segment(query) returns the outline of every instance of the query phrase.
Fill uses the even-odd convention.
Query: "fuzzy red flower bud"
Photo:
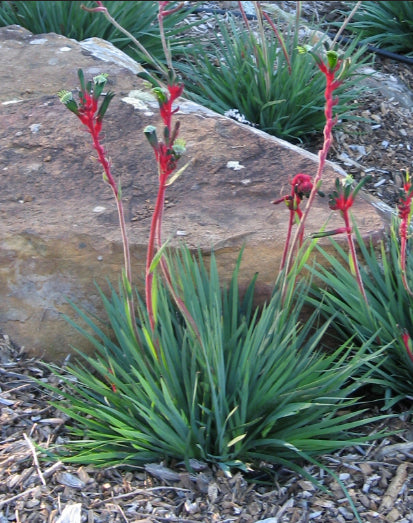
[[[298,173],[293,179],[291,183],[294,192],[301,201],[305,195],[306,198],[309,196],[313,188],[313,184],[310,176],[306,174]]]

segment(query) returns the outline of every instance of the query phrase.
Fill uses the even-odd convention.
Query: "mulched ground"
[[[236,472],[231,478],[200,463],[194,465],[194,472],[189,473],[178,464],[158,463],[126,471],[115,468],[97,470],[90,467],[73,467],[54,460],[42,460],[39,448],[47,449],[66,440],[65,417],[49,404],[47,395],[33,382],[32,376],[45,381],[54,379],[41,361],[26,356],[24,350],[14,347],[6,335],[0,336],[0,523],[13,522],[87,523],[112,522],[189,522],[292,523],[305,522],[340,523],[357,521],[340,484],[319,467],[308,466],[307,471],[329,489],[329,495],[316,488],[312,483],[289,470],[272,470],[272,475],[242,475]],[[349,493],[362,522],[413,523],[413,421],[410,397],[405,402],[394,407],[394,418],[370,426],[372,434],[384,428],[399,433],[362,447],[351,448],[323,457],[322,463],[335,473]],[[330,157],[357,179],[367,175],[373,176],[367,190],[394,208],[404,169],[412,167],[411,151],[413,138],[411,111],[379,91],[373,93],[367,90],[360,102],[360,112],[372,121],[347,124],[336,133]],[[375,67],[383,73],[395,76],[413,91],[413,72],[411,66],[377,57]],[[303,2],[309,14],[318,6],[320,16],[326,5],[341,2]],[[381,405],[372,406],[371,415],[376,415]],[[279,2],[290,8],[296,2]]]
[[[311,482],[290,470],[273,469],[270,475],[263,472],[247,474],[234,473],[231,478],[203,463],[193,463],[194,472],[189,473],[179,464],[154,463],[127,471],[115,468],[98,469],[68,465],[56,460],[44,458],[39,449],[52,449],[53,445],[64,443],[68,436],[65,427],[65,417],[48,403],[49,398],[32,378],[48,381],[56,380],[40,360],[30,358],[11,344],[7,336],[0,336],[0,523],[21,522],[79,523],[84,521],[97,523],[110,522],[185,522],[293,523],[313,521],[323,523],[341,523],[357,521],[342,487],[347,489],[362,522],[391,523],[408,523],[413,521],[413,419],[407,403],[394,409],[394,418],[372,424],[368,430],[371,435],[383,429],[399,433],[361,447],[352,447],[322,458],[322,463],[335,473],[343,485],[319,467],[307,465],[306,470],[328,489],[328,494],[316,488]],[[376,407],[371,409],[371,417],[380,413]]]

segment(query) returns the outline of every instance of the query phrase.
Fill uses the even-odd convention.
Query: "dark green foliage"
[[[323,354],[318,347],[324,328],[312,333],[314,316],[301,326],[299,319],[305,293],[301,287],[295,307],[282,306],[278,291],[259,312],[252,307],[254,284],[250,286],[242,301],[238,293],[238,266],[228,290],[221,288],[214,258],[209,271],[201,258],[196,259],[185,249],[169,259],[176,286],[198,328],[198,333],[180,316],[163,284],[158,287],[156,314],[157,326],[152,335],[143,303],[139,307],[139,344],[135,339],[127,319],[124,295],[113,290],[109,297],[102,296],[113,336],[109,338],[94,319],[77,309],[92,335],[73,323],[96,347],[96,356],[81,356],[79,363],[72,364],[66,372],[56,369],[55,374],[64,380],[64,391],[51,388],[62,397],[55,405],[73,419],[73,439],[63,451],[68,461],[101,466],[137,464],[164,458],[183,460],[188,464],[191,457],[217,464],[224,469],[257,465],[261,460],[297,469],[300,460],[369,440],[360,429],[369,420],[364,419],[355,393],[371,371],[366,369],[373,357],[364,355],[369,343],[354,353],[350,345],[345,343],[331,354]],[[364,368],[361,381],[351,379]]]
[[[323,110],[325,101],[324,97],[325,79],[311,55],[300,52],[298,45],[298,29],[293,28],[284,36],[287,53],[290,59],[291,71],[278,39],[271,31],[261,44],[256,36],[231,17],[227,22],[217,20],[218,28],[216,39],[210,42],[210,48],[206,48],[205,44],[195,43],[186,51],[186,61],[176,64],[186,83],[186,95],[195,101],[220,113],[224,113],[231,109],[237,109],[250,122],[256,125],[265,132],[290,141],[303,141],[322,131],[325,121]],[[338,119],[351,118],[351,113],[356,107],[354,102],[360,93],[358,67],[366,60],[362,56],[363,50],[357,49],[353,43],[341,57],[351,56],[352,60],[344,84],[335,91],[340,103],[333,108]],[[321,41],[312,49],[314,53],[323,55],[325,51]]]
[[[348,27],[350,29],[362,39],[364,43],[368,43],[391,52],[403,54],[413,57],[413,1],[393,1],[372,1],[362,2],[361,6],[350,23]],[[354,6],[354,2],[348,2],[350,10]]]
[[[355,279],[348,269],[348,254],[337,243],[333,241],[337,256],[332,256],[318,247],[331,266],[324,267],[320,266],[313,270],[317,278],[321,279],[326,290],[314,289],[314,298],[310,301],[321,310],[326,317],[336,314],[332,326],[339,334],[342,340],[347,340],[349,336],[354,336],[354,341],[361,344],[377,333],[369,347],[369,351],[380,351],[383,346],[387,346],[386,357],[376,372],[375,377],[376,382],[388,391],[393,390],[398,395],[395,399],[413,394],[413,363],[409,357],[401,335],[406,330],[413,340],[413,299],[403,286],[400,267],[400,250],[396,232],[393,228],[387,241],[382,243],[380,248],[372,245],[366,247],[357,231],[361,258],[361,274],[369,304],[363,300]],[[412,248],[407,258],[407,273],[410,283],[413,278],[413,267]]]

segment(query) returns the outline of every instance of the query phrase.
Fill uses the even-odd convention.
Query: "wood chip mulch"
[[[273,476],[266,474],[244,475],[237,473],[230,477],[201,463],[193,463],[194,471],[190,473],[178,464],[153,463],[143,468],[124,470],[117,468],[96,469],[88,466],[73,466],[51,459],[44,459],[42,451],[67,441],[66,418],[48,403],[48,395],[33,381],[33,377],[46,381],[54,380],[41,360],[28,357],[23,350],[13,346],[8,337],[0,333],[0,523],[17,522],[78,523],[133,522],[175,522],[304,523],[343,523],[357,520],[339,482],[319,467],[310,465],[305,469],[329,490],[328,494],[317,488],[311,482],[290,470],[273,470]],[[322,463],[335,473],[347,490],[362,522],[393,523],[413,523],[413,429],[412,398],[407,398],[406,403],[393,407],[394,417],[371,425],[370,434],[385,429],[396,434],[361,447],[350,448],[322,458]],[[358,180],[367,174],[372,177],[366,189],[393,207],[396,203],[403,170],[412,167],[413,130],[411,112],[396,99],[386,97],[379,91],[365,93],[360,109],[367,122],[349,123],[336,133],[330,159],[339,163]],[[413,92],[413,72],[410,66],[378,59],[375,64],[385,74],[398,76]],[[305,7],[324,6],[328,2],[304,2]],[[372,416],[377,414],[380,407],[372,407]]]
[[[52,449],[55,444],[63,443],[67,437],[64,415],[48,404],[48,396],[32,378],[48,381],[55,379],[41,360],[30,358],[11,344],[7,336],[0,334],[0,523],[19,522],[78,523],[129,522],[185,522],[295,523],[304,522],[341,523],[357,521],[342,487],[331,475],[313,465],[307,467],[307,471],[331,492],[325,493],[308,480],[289,470],[275,470],[272,478],[267,474],[243,475],[237,472],[230,478],[202,463],[193,463],[194,471],[190,473],[178,464],[152,463],[143,468],[124,470],[117,468],[97,469],[87,466],[75,466],[42,457],[41,449]],[[413,414],[404,406],[394,418],[371,425],[370,434],[383,429],[401,432],[365,446],[351,448],[323,457],[321,461],[335,473],[349,493],[362,522],[413,523]]]

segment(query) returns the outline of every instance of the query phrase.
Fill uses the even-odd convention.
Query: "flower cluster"
[[[299,173],[292,179],[291,184],[291,193],[271,202],[274,204],[278,204],[284,202],[290,211],[297,214],[300,219],[302,212],[300,208],[300,204],[304,197],[308,197],[311,192],[313,186],[310,175]]]
[[[150,125],[145,128],[144,132],[150,144],[154,148],[155,157],[159,167],[160,182],[162,186],[165,184],[170,174],[176,169],[178,160],[185,151],[185,143],[178,138],[179,130],[179,122],[176,122],[172,130],[172,117],[179,109],[179,107],[172,109],[173,104],[178,97],[182,95],[183,91],[183,85],[168,85],[168,94],[162,88],[154,88],[153,91],[158,99],[160,114],[165,126],[164,131],[164,140],[159,142],[155,127]]]
[[[280,269],[283,269],[285,265],[288,253],[290,243],[292,228],[296,218],[299,222],[302,218],[303,214],[300,205],[304,197],[309,197],[313,188],[313,184],[310,176],[306,174],[300,173],[295,175],[291,182],[291,193],[271,202],[274,204],[285,203],[290,212],[290,217],[285,246],[281,263]],[[299,244],[302,245],[304,232],[304,229],[302,229],[299,236]]]
[[[336,177],[335,185],[335,189],[329,196],[329,206],[331,210],[338,210],[346,221],[346,217],[348,217],[348,213],[354,202],[356,196],[364,184],[368,181],[369,177],[365,177],[358,183],[356,187],[353,187],[353,177],[349,176],[341,180]]]
[[[115,93],[110,92],[106,93],[102,103],[99,108],[98,101],[106,85],[108,74],[101,74],[93,78],[93,82],[91,81],[85,83],[83,71],[79,69],[78,74],[80,82],[79,105],[74,99],[72,93],[64,90],[58,93],[60,100],[69,110],[73,112],[88,129],[94,139],[97,139],[101,130],[103,118]]]
[[[398,205],[399,217],[402,222],[402,228],[403,234],[407,234],[407,231],[410,223],[412,212],[413,186],[410,180],[409,172],[407,172],[405,177],[405,181],[402,189],[400,192],[399,201]]]

